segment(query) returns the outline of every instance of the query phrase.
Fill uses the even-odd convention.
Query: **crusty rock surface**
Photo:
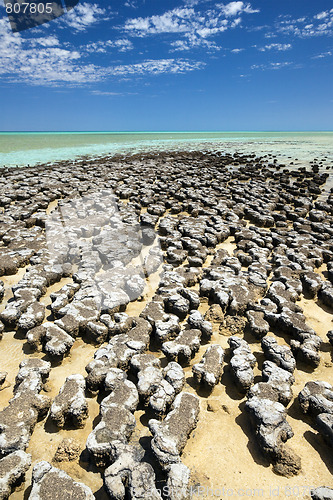
[[[61,360],[64,356],[71,348],[74,343],[74,338],[63,329],[54,323],[49,321],[33,328],[27,332],[27,341],[33,349],[38,349],[38,347],[43,346],[43,350],[55,360]]]
[[[171,314],[164,314],[164,316],[160,319],[155,320],[154,325],[155,323],[155,334],[158,341],[161,342],[169,341],[171,339],[175,338],[180,331],[179,319],[178,316]]]
[[[169,362],[165,368],[162,371],[163,378],[155,387],[152,394],[149,399],[149,405],[154,412],[158,414],[162,414],[166,412],[171,403],[173,402],[176,396],[182,389],[185,383],[185,375],[181,366],[175,362]]]
[[[51,402],[48,397],[38,394],[42,389],[44,381],[48,376],[51,366],[49,362],[34,358],[30,358],[21,362],[19,371],[16,378],[16,384],[14,390],[14,395],[7,406],[0,412],[0,453],[3,456],[18,450],[25,450],[28,445],[30,438],[38,419],[44,417],[48,412]]]
[[[238,388],[240,392],[246,392],[250,388],[253,383],[254,379],[253,367],[255,366],[256,362],[256,358],[252,353],[248,343],[245,340],[235,336],[231,336],[228,340],[232,353],[232,356],[230,360],[230,367]]]
[[[34,390],[32,391],[40,392],[43,387],[44,382],[46,381],[49,375],[51,368],[51,363],[38,358],[26,358],[20,363],[18,372],[15,379],[15,394],[22,393],[26,390]]]
[[[116,405],[124,407],[130,411],[135,411],[139,401],[137,388],[134,383],[127,379],[126,373],[122,370],[117,368],[113,368],[108,371],[104,382],[105,390],[107,391],[111,391],[109,395],[104,398],[101,402],[101,409],[103,410]]]
[[[199,398],[191,394],[182,391],[175,399],[173,403],[170,411],[162,422],[152,419],[148,421],[149,428],[153,436],[151,447],[159,462],[164,469],[168,470],[172,464],[180,462],[180,455],[187,441],[189,435],[196,426],[199,413]]]
[[[60,289],[56,292],[52,292],[50,295],[52,301],[51,305],[51,309],[53,313],[57,313],[61,309],[69,303],[74,296],[75,292],[79,290],[81,284],[77,283],[69,283],[65,285]]]
[[[81,450],[80,443],[71,438],[64,438],[60,443],[54,456],[53,460],[56,462],[71,461],[75,460],[79,457]]]
[[[261,343],[264,353],[267,358],[275,363],[283,369],[288,371],[292,373],[295,369],[296,365],[295,359],[289,347],[284,345],[279,345],[274,337],[267,336],[262,339]]]
[[[182,365],[190,364],[189,363],[191,359],[199,349],[200,345],[201,331],[197,329],[189,329],[185,330],[182,330],[180,334],[172,341],[164,342],[162,345],[162,350],[165,355],[171,360],[175,361]]]
[[[311,490],[311,496],[312,500],[333,500],[333,489],[330,488],[325,486],[322,486]]]
[[[220,323],[224,318],[224,314],[220,305],[218,304],[212,304],[207,311],[204,317],[204,319],[212,323]]]
[[[291,387],[295,380],[294,376],[288,371],[278,366],[274,363],[270,361],[265,361],[263,364],[262,374],[263,376],[263,381],[270,385],[274,389],[278,390],[278,398],[279,402],[286,406],[291,400],[293,396],[292,388]]]
[[[68,376],[65,381],[58,394],[53,401],[50,410],[50,418],[57,427],[62,428],[66,425],[71,425],[76,428],[84,427],[88,414],[88,405],[85,396],[85,389],[86,385],[84,377],[81,375],[77,374]]]
[[[181,319],[184,319],[188,313],[190,309],[190,301],[179,293],[176,293],[166,298],[165,303],[165,311],[176,315]]]
[[[103,385],[106,375],[110,368],[127,368],[132,357],[137,354],[145,351],[148,345],[152,328],[149,322],[142,318],[138,318],[133,321],[137,324],[126,333],[119,334],[112,337],[107,345],[101,347],[94,353],[94,359],[85,367],[88,374],[86,379],[87,387],[91,393],[96,394]]]
[[[298,398],[302,411],[311,415],[316,416],[322,413],[328,413],[333,414],[333,387],[328,383],[324,381],[311,381],[306,383],[302,391],[299,393]]]
[[[11,493],[13,487],[17,485],[24,480],[25,474],[29,468],[31,464],[31,455],[24,452],[25,451],[18,450],[6,456],[0,460],[0,499],[3,500],[7,499]]]
[[[210,322],[203,318],[200,312],[196,310],[192,311],[191,309],[189,316],[187,320],[188,327],[194,329],[199,329],[201,332],[203,340],[208,341],[211,339],[213,332],[212,325]]]
[[[312,417],[314,425],[329,445],[333,447],[333,388],[329,383],[322,381],[310,381],[305,384],[305,386],[298,396],[299,403],[302,411],[308,414]]]
[[[164,414],[176,396],[183,388],[185,381],[185,375],[181,366],[175,362],[169,362],[163,370],[161,366],[160,360],[153,355],[147,353],[133,356],[131,363],[132,368],[136,372],[138,380],[137,388],[140,396],[144,403],[149,406],[152,410],[158,414]]]
[[[218,384],[222,376],[224,356],[224,351],[220,345],[210,345],[207,349],[205,353],[199,363],[193,365],[192,370],[194,377],[198,383],[201,383],[211,388]]]
[[[31,329],[39,325],[43,322],[45,315],[45,307],[41,302],[36,302],[31,304],[27,309],[20,317],[17,324],[18,328],[26,331]]]
[[[293,339],[290,342],[291,348],[293,352],[297,359],[301,359],[305,363],[313,367],[319,366],[320,362],[320,358],[319,349],[322,343],[321,338],[317,335],[305,335],[301,340],[297,340]]]
[[[176,463],[171,465],[168,471],[167,482],[167,487],[168,499],[173,500],[188,500],[190,493],[190,470],[182,463]]]
[[[104,466],[109,464],[115,452],[115,447],[117,443],[126,443],[131,435],[136,425],[136,420],[132,413],[137,407],[139,400],[138,392],[135,385],[127,379],[126,373],[117,368],[113,368],[107,374],[105,381],[106,390],[111,390],[111,393],[102,400],[100,406],[100,421],[87,438],[86,446],[93,458],[97,466]]]
[[[233,335],[239,334],[243,335],[247,325],[247,319],[242,316],[234,316],[226,315],[223,320],[220,324],[219,329],[219,334],[229,337]]]
[[[274,465],[274,470],[281,475],[290,476],[299,474],[301,469],[301,462],[299,457],[288,447],[284,443],[293,436],[293,432],[289,424],[286,419],[286,411],[283,405],[278,402],[268,399],[255,396],[249,399],[245,404],[245,408],[249,414],[253,426],[255,430],[259,446],[263,452],[269,456]]]
[[[148,463],[143,461],[144,451],[141,447],[136,447],[132,445],[118,445],[117,450],[115,454],[117,457],[113,464],[106,469],[104,475],[104,481],[105,487],[110,497],[122,500],[126,498],[142,500],[150,499],[153,500],[161,500],[162,498],[155,485],[155,474],[152,466]]]
[[[317,427],[320,433],[331,447],[333,447],[333,414],[331,413],[322,413],[317,416],[316,421]]]
[[[38,420],[47,414],[50,404],[49,398],[27,390],[15,396],[9,401],[9,405],[0,412],[0,453],[3,455],[19,450],[25,450],[28,445],[30,439],[30,435],[34,428]]]
[[[56,468],[46,461],[43,461],[36,464],[33,469],[32,476],[32,488],[28,500],[56,500],[60,498],[67,500],[73,499],[78,500],[92,500],[95,498],[90,488],[83,484],[75,481],[66,473],[62,470]]]
[[[246,314],[248,321],[248,328],[252,335],[258,339],[263,338],[269,331],[269,324],[264,318],[264,312],[262,311],[249,310]]]

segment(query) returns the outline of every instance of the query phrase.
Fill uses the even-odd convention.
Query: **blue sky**
[[[189,130],[332,130],[333,104],[333,1],[293,0],[264,0],[221,2],[202,0],[174,0],[165,2],[153,0],[136,0],[114,1],[96,0],[96,2],[81,1],[72,11],[46,25],[13,34],[2,3],[0,9],[0,130],[5,131],[63,130],[154,131]]]

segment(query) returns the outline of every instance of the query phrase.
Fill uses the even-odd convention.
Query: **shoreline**
[[[124,130],[118,131],[91,131],[87,130],[81,131],[63,131],[58,130],[56,131],[0,131],[0,135],[3,134],[212,134],[235,134],[244,133],[248,134],[267,133],[275,134],[276,133],[280,134],[287,133],[301,134],[314,133],[333,133],[333,130],[232,130],[228,131],[216,130],[199,130],[197,131],[193,130],[179,131],[175,130],[157,131],[145,130],[147,131],[140,131],[132,130],[128,131]]]
[[[122,153],[148,153],[152,151],[172,152],[174,150],[183,151],[202,150],[250,154],[254,151],[257,155],[271,154],[278,157],[286,163],[292,158],[298,158],[302,164],[308,164],[311,159],[326,156],[332,161],[332,132],[326,132],[243,132],[235,132],[223,133],[217,132],[175,133],[171,132],[151,133],[99,133],[75,133],[42,133],[0,134],[0,149],[3,154],[0,162],[8,167],[27,164],[33,165],[57,161],[70,161],[74,158],[87,155],[94,159],[99,157]]]
[[[51,363],[48,380],[41,385],[40,394],[54,400],[68,375],[77,374],[87,377],[86,367],[97,350],[120,334],[110,322],[119,308],[136,318],[143,314],[145,333],[152,328],[139,356],[148,353],[161,361],[163,369],[173,360],[183,365],[185,383],[179,394],[188,393],[199,400],[200,411],[194,429],[183,431],[187,438],[179,447],[179,461],[191,471],[190,487],[202,487],[200,498],[210,498],[209,489],[264,489],[264,499],[273,496],[272,487],[287,495],[286,488],[304,487],[302,498],[310,498],[310,488],[324,485],[333,488],[331,477],[333,466],[331,449],[316,427],[315,420],[300,407],[297,396],[307,382],[320,379],[332,385],[333,352],[326,333],[333,328],[333,299],[332,272],[329,263],[333,261],[333,194],[325,185],[333,166],[322,158],[308,167],[282,164],[274,155],[249,155],[195,151],[165,151],[106,156],[28,167],[0,167],[4,180],[0,185],[2,254],[0,260],[5,295],[0,305],[0,319],[5,325],[0,345],[15,346],[15,358],[9,360],[4,348],[0,353],[0,369],[9,372],[0,394],[0,426],[4,410],[15,391],[15,379],[22,359],[44,360]],[[278,440],[269,452],[261,447],[256,426],[246,410],[247,390],[238,390],[242,377],[232,369],[233,352],[227,340],[234,335],[245,341],[256,361],[248,370],[252,387],[260,382],[275,385],[262,375],[263,363],[274,358],[276,367],[287,359],[296,359],[295,380],[289,387],[293,394],[287,403],[284,417],[294,432],[288,442],[301,463],[294,456],[283,463],[276,458],[285,445]],[[98,499],[108,498],[103,482],[104,469],[111,464],[109,456],[103,468],[95,468],[93,454],[85,449],[86,440],[98,421],[101,400],[109,392],[103,384],[98,387],[99,397],[86,393],[90,413],[83,428],[74,429],[69,426],[57,431],[47,412],[35,425],[25,452],[32,454],[32,466],[40,460],[47,460],[90,488]],[[91,306],[91,297],[107,296],[105,280],[110,280],[119,256],[121,268],[130,269],[130,282],[145,275],[144,286],[131,301],[107,309],[111,319],[101,321],[102,310]],[[155,484],[165,486],[170,475],[152,448],[148,422],[154,415],[145,394],[140,394],[140,402],[134,411],[137,426],[129,440],[130,446],[143,446],[146,455],[142,462],[152,464],[157,480]],[[79,320],[76,334],[69,326],[63,331],[74,339],[61,356],[52,354],[40,329],[37,341],[29,341],[29,332],[48,321],[53,324],[67,315]],[[210,345],[219,345],[225,353],[221,378],[211,391],[197,382],[192,372],[193,365],[199,363]],[[80,454],[72,461],[52,462],[58,446],[64,437],[72,438],[78,443]],[[42,323],[33,310],[29,318],[36,326],[25,331],[19,327],[22,315],[35,303],[46,306]],[[164,337],[157,333],[162,308],[178,326]],[[138,388],[138,378],[130,357],[123,364],[114,365],[126,372],[129,380]],[[271,337],[286,350],[276,356],[262,347],[262,338]],[[28,467],[24,484],[9,497],[14,500],[20,499],[29,492],[32,467]],[[89,312],[94,327],[76,318],[73,311],[83,304]],[[12,285],[15,290],[36,289],[41,292],[29,299],[13,298]],[[274,386],[271,408],[286,396]],[[65,296],[64,286],[77,283],[78,288],[72,296]],[[64,309],[51,308],[57,293],[61,294]],[[181,332],[196,331],[190,342],[179,339]],[[200,313],[201,321],[191,324],[191,307]],[[122,249],[129,231],[135,247]],[[17,315],[4,314],[7,304],[16,307]],[[164,422],[170,412],[170,400],[162,414]],[[134,320],[123,334],[129,335],[138,320]],[[182,342],[186,344],[186,356],[177,350]],[[142,312],[153,303],[156,313]],[[178,442],[177,429],[173,429],[173,438]],[[276,475],[274,467],[279,469],[285,475]],[[163,344],[172,342],[173,351]],[[99,331],[106,332],[101,342]],[[215,462],[207,467],[211,456]],[[35,268],[34,278],[28,274]],[[87,261],[81,257],[87,251]]]

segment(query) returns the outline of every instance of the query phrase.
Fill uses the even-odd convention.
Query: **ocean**
[[[170,150],[194,150],[219,151],[276,155],[283,162],[287,164],[297,158],[299,163],[306,165],[312,160],[326,157],[329,165],[333,160],[333,132],[161,132],[157,133],[139,132],[1,132],[0,136],[0,166],[10,167],[43,164],[66,160],[77,160],[83,157],[97,157],[119,153],[131,154],[138,152]]]

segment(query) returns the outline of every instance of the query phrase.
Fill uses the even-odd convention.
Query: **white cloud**
[[[133,35],[140,36],[144,36],[148,34],[173,33],[185,32],[190,31],[190,26],[195,17],[195,11],[191,8],[177,8],[167,12],[159,16],[157,15],[145,18],[137,18],[128,20],[125,24],[124,29]]]
[[[31,39],[29,40],[32,47],[33,46],[46,47],[59,46],[59,42],[58,37],[54,35],[49,35],[51,36],[47,36],[38,38]]]
[[[135,75],[154,74],[156,75],[164,73],[184,73],[195,70],[202,69],[205,65],[205,63],[198,61],[192,61],[184,59],[163,59],[159,60],[150,60],[140,63],[110,67],[108,70],[108,74],[115,76],[120,75]]]
[[[244,3],[243,1],[233,1],[229,3],[224,5],[225,4],[218,4],[217,6],[221,8],[221,10],[225,16],[229,17],[231,16],[235,16],[241,13],[257,13],[260,11],[256,9],[252,9],[251,5],[249,3],[245,4]]]
[[[318,36],[333,36],[333,7],[332,9],[319,13],[312,17],[305,17],[293,19],[289,16],[281,17],[275,26],[275,30],[280,33],[290,36],[292,35],[297,37],[306,38]]]
[[[191,47],[190,46],[186,40],[177,40],[173,42],[171,42],[171,46],[173,47],[172,51],[181,51],[190,50]]]
[[[230,16],[234,16],[240,13],[244,7],[244,3],[241,1],[234,1],[224,5],[222,4],[218,5],[225,16],[229,17]]]
[[[192,7],[197,5],[203,0],[183,0],[185,5],[188,6]]]
[[[314,16],[314,18],[320,20],[326,18],[329,14],[329,12],[328,11],[324,11]]]
[[[130,92],[116,92],[106,91],[94,90],[90,92],[92,95],[103,96],[117,96],[138,95],[138,93]]]
[[[112,77],[138,75],[150,75],[168,73],[175,74],[202,69],[206,65],[199,61],[192,61],[185,59],[170,59],[150,60],[135,64],[123,65],[99,66],[95,64],[91,64],[86,61],[83,53],[79,51],[61,47],[59,40],[55,37],[47,37],[45,45],[41,45],[39,39],[25,38],[19,33],[12,33],[8,19],[0,19],[0,72],[4,81],[14,83],[19,82],[31,85],[57,86],[66,85],[67,87],[88,84],[103,81]],[[124,46],[123,41],[118,45]],[[117,40],[111,43],[117,44]]]
[[[253,13],[258,11],[251,8],[250,4],[245,4],[242,2],[232,2],[225,5],[218,3],[214,9],[208,9],[202,12],[197,11],[192,7],[176,8],[161,15],[154,15],[150,17],[143,18],[141,17],[127,20],[124,26],[125,30],[136,36],[145,36],[153,34],[170,33],[197,32],[201,31],[203,37],[213,33],[217,33],[220,31],[224,31],[230,22],[227,18],[242,13]]]
[[[131,0],[127,0],[126,2],[125,0],[124,6],[130,8],[137,8],[137,5],[135,1]]]
[[[271,43],[273,44],[266,45],[263,47],[258,48],[258,50],[263,52],[271,50],[284,51],[291,49],[292,45],[291,44]]]
[[[239,25],[240,25],[241,21],[241,18],[239,17],[235,19],[234,19],[231,24],[232,29],[233,28]]]
[[[114,92],[102,91],[94,90],[90,92],[92,93],[90,94],[101,96],[115,96],[122,95],[122,93]]]
[[[232,53],[236,53],[236,54],[241,52],[245,50],[242,48],[236,48],[231,50]]]
[[[106,10],[100,7],[96,4],[92,4],[85,2],[76,5],[75,8],[70,11],[64,15],[58,20],[63,23],[77,31],[84,31],[90,26],[105,19]]]
[[[292,63],[290,62],[271,62],[267,64],[262,64],[258,65],[256,64],[251,66],[251,69],[257,69],[264,70],[268,69],[273,70],[278,70],[292,65]]]
[[[210,51],[217,51],[221,49],[216,43],[205,39],[206,38],[201,38],[191,34],[185,35],[186,39],[182,40],[178,40],[171,42],[172,52],[179,51],[187,51],[193,48],[201,47],[206,49]]]
[[[120,39],[116,40],[110,40],[93,42],[86,45],[82,46],[82,50],[93,53],[106,53],[110,48],[118,50],[120,52],[125,52],[133,49],[133,45],[131,41],[127,39]]]
[[[333,52],[331,51],[326,51],[328,52],[324,52],[312,57],[312,59],[319,59],[333,56]]]
[[[177,8],[167,11],[160,15],[155,15],[148,17],[140,17],[127,20],[123,27],[124,31],[131,36],[144,37],[152,35],[169,34],[176,34],[183,37],[170,43],[173,50],[186,50],[199,47],[208,49],[219,50],[220,48],[216,43],[204,41],[209,37],[213,36],[235,27],[241,23],[241,14],[248,14],[258,12],[258,10],[253,9],[249,3],[245,3],[241,1],[236,1],[225,4],[217,4],[214,8],[198,11],[193,7],[197,4],[195,2],[182,8]]]

